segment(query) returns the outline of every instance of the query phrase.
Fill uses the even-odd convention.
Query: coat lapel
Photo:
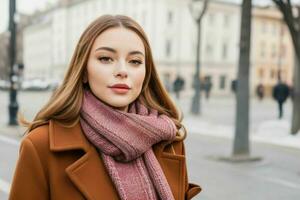
[[[90,200],[103,199],[118,199],[117,193],[111,180],[106,170],[103,162],[95,148],[89,143],[82,132],[81,127],[79,122],[74,127],[68,128],[60,125],[52,120],[51,120],[49,124],[50,146],[50,150],[55,152],[60,151],[67,151],[79,149],[83,150],[85,153],[81,157],[66,168],[65,170],[67,174],[70,179],[81,193],[83,194],[85,198]]]

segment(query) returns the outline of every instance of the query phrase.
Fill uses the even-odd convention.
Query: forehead
[[[145,52],[144,47],[144,45],[141,39],[138,35],[138,34],[131,30],[125,28],[119,27],[115,28],[111,28],[106,30],[99,35],[96,39],[93,45],[94,50],[100,47],[110,47],[118,51],[140,51],[143,53]]]

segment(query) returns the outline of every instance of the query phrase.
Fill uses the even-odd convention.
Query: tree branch
[[[295,22],[295,19],[292,13],[292,7],[290,3],[290,0],[287,0],[287,3],[285,3],[281,0],[273,0],[273,1],[277,6],[278,8],[281,12],[283,16],[284,20],[289,28],[290,32],[292,36],[292,37],[296,37],[297,33],[298,30],[299,32],[299,29]]]
[[[205,13],[207,9],[208,5],[208,0],[205,0],[204,3],[203,8],[201,14],[199,18],[199,20],[201,20]]]

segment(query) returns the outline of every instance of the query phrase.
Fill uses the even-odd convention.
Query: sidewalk
[[[8,116],[1,116],[0,119],[0,137],[3,136],[5,136],[1,139],[5,140],[5,138],[4,137],[13,139],[18,140],[20,140],[24,134],[26,128],[21,126],[12,126],[8,125]]]
[[[271,121],[266,121],[261,124],[256,132],[249,132],[250,137],[250,141],[267,143],[281,146],[297,148],[300,149],[300,131],[298,134],[294,135],[289,134],[290,127],[290,123],[285,120],[275,120]],[[197,134],[217,137],[234,139],[234,127],[232,126],[219,125],[215,123],[210,122],[200,117],[195,117],[190,115],[185,117],[183,122],[187,129],[189,133],[193,134]]]
[[[185,98],[178,100],[172,94],[172,98],[184,113],[183,123],[186,127],[189,134],[196,134],[233,139],[235,130],[234,124],[235,112],[235,100],[233,96],[221,97],[216,97],[212,98],[208,101],[202,98],[202,116],[195,116],[190,113],[190,105],[192,97],[191,95],[185,97]],[[291,117],[291,102],[288,101],[285,106],[285,110],[286,112],[284,118],[280,120],[276,118],[277,116],[276,103],[270,98],[261,102],[254,98],[252,98],[250,108],[250,117],[249,132],[250,142],[259,142],[300,149],[300,131],[295,135],[290,135]],[[270,112],[274,112],[271,115]]]
[[[7,123],[4,124],[2,121],[0,124],[0,137],[3,136],[18,140],[20,140],[22,137],[26,129],[24,127],[18,126],[11,126],[7,125]]]

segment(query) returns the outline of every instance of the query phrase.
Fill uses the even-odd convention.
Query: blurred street
[[[229,97],[215,97],[207,101],[203,101],[203,117],[194,117],[185,112],[185,123],[189,132],[186,142],[186,149],[188,157],[187,162],[190,181],[200,184],[204,191],[195,199],[216,200],[222,199],[239,200],[261,200],[270,199],[275,200],[279,199],[296,200],[300,198],[300,172],[299,168],[300,164],[300,149],[286,146],[280,146],[269,144],[265,141],[263,143],[251,141],[251,155],[262,157],[262,161],[249,163],[241,163],[237,164],[220,161],[217,158],[221,156],[230,156],[232,149],[232,142],[230,138],[226,137],[219,137],[209,132],[201,133],[206,129],[196,129],[203,124],[212,123],[216,126],[227,127],[232,127],[234,120],[234,99]],[[18,154],[19,143],[23,128],[9,128],[6,126],[7,120],[7,114],[8,92],[0,91],[0,109],[1,114],[0,119],[0,157],[2,161],[0,165],[0,199],[7,199],[9,188]],[[264,121],[271,120],[276,120],[277,114],[276,105],[271,99],[267,99],[261,102],[253,99],[251,109],[251,129],[254,130],[259,128]],[[49,97],[52,92],[27,92],[19,92],[18,100],[20,108],[28,119],[32,119],[34,115],[43,104]],[[187,98],[176,102],[186,112],[189,108],[188,104],[189,100]],[[291,110],[289,102],[285,107],[286,111],[283,121],[289,119]],[[230,128],[222,130],[230,132]]]
[[[258,143],[252,143],[252,155],[256,156],[260,156],[264,159],[258,162],[234,164],[215,160],[214,157],[225,156],[229,156],[231,152],[232,146],[231,141],[227,139],[213,137],[194,134],[189,134],[186,144],[188,159],[188,163],[190,182],[194,181],[202,185],[203,191],[196,199],[203,200],[218,200],[222,199],[235,200],[265,200],[269,199],[276,200],[296,200],[300,198],[300,169],[299,171],[300,162],[299,158],[300,154],[300,150],[289,148],[284,148],[276,146]]]

